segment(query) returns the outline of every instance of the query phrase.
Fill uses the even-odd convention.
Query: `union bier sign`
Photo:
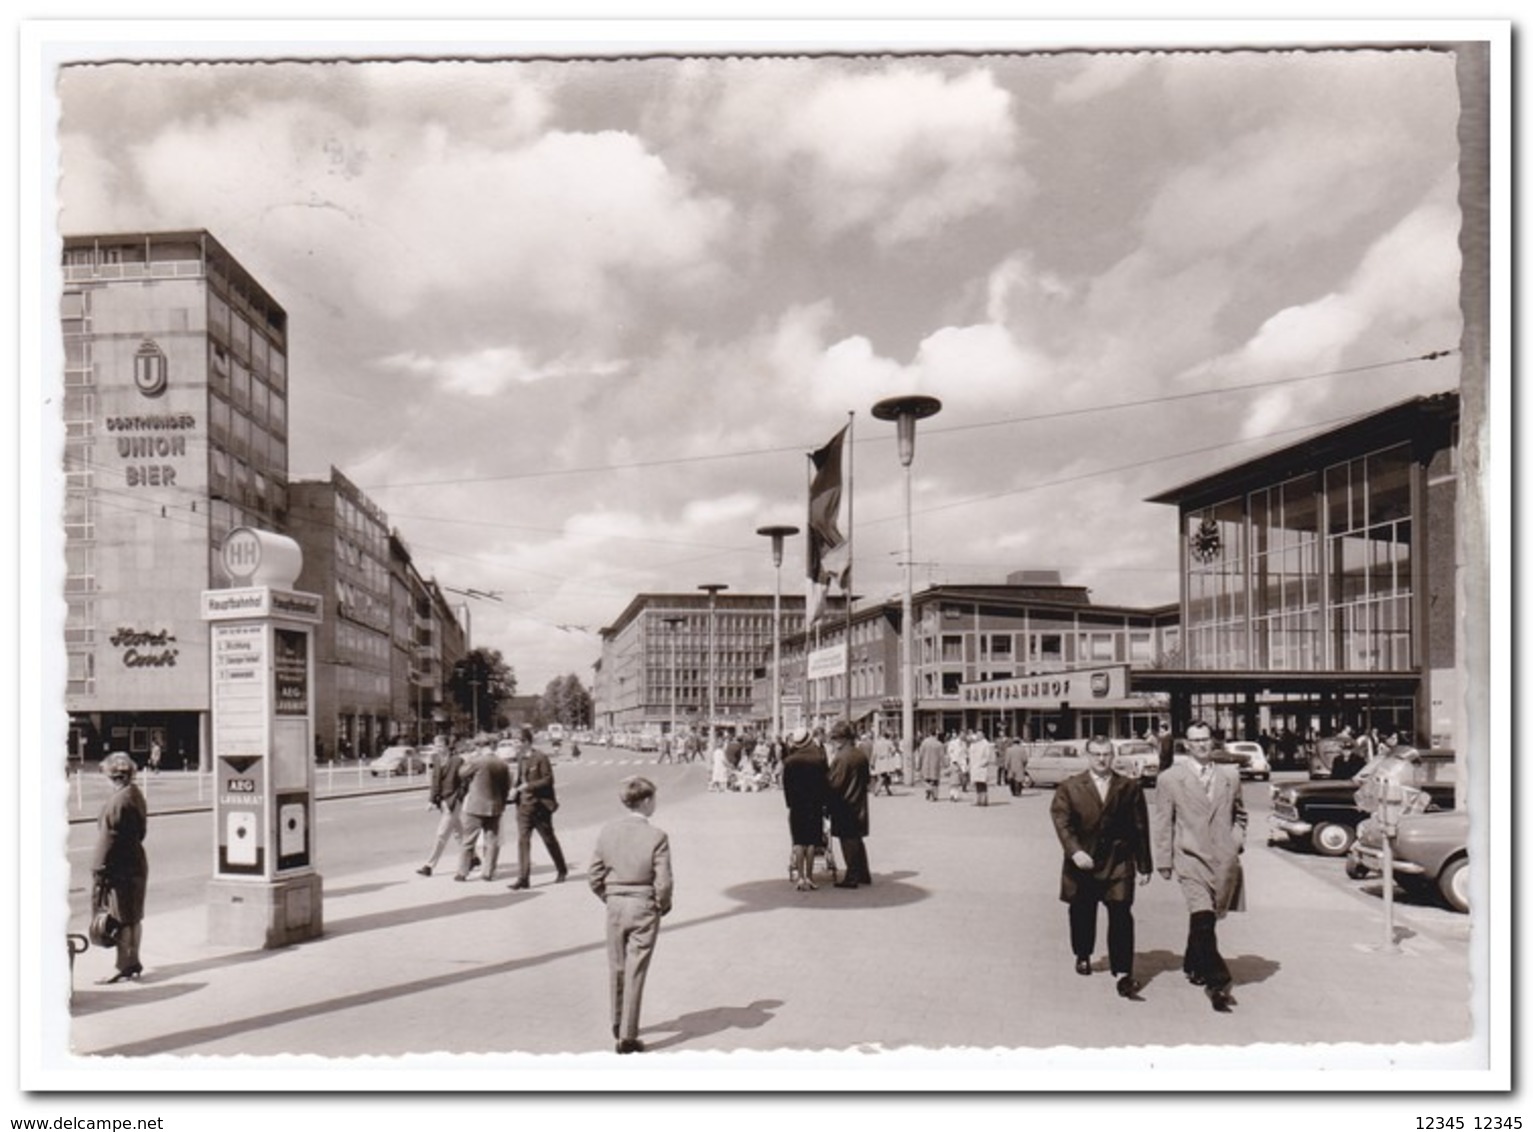
[[[1121,700],[1127,697],[1128,681],[1128,666],[1119,665],[1102,668],[1071,670],[1039,675],[959,685],[959,698],[964,707],[987,708],[1056,708],[1065,703],[1078,705],[1092,701]]]

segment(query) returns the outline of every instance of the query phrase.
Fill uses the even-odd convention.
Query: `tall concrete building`
[[[69,236],[63,242],[61,329],[64,352],[66,691],[72,757],[97,757],[110,750],[130,751],[142,761],[157,742],[166,765],[196,764],[207,747],[209,698],[208,631],[200,616],[200,591],[228,585],[217,553],[227,531],[244,524],[283,532],[288,514],[288,332],[286,312],[249,272],[206,231]]]

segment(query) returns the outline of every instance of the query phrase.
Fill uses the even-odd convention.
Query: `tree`
[[[592,698],[577,676],[569,674],[550,680],[538,704],[538,714],[543,721],[560,723],[567,727],[577,728],[589,726],[593,715]]]
[[[499,707],[515,694],[516,680],[514,672],[505,662],[498,649],[475,648],[455,664],[447,685],[448,692],[461,714],[470,719],[473,732],[491,731],[500,717]]]

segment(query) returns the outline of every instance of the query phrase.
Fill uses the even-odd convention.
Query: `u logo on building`
[[[157,397],[165,391],[168,383],[168,365],[166,356],[159,346],[151,340],[145,339],[140,345],[134,358],[134,377],[137,388],[146,397]]]

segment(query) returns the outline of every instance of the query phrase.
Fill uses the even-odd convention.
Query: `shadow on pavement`
[[[743,1008],[726,1006],[685,1014],[674,1019],[644,1026],[641,1032],[647,1034],[658,1032],[675,1032],[675,1036],[653,1041],[646,1039],[646,1046],[653,1052],[691,1041],[734,1030],[747,1030],[761,1028],[774,1018],[773,1012],[785,1004],[780,1000],[756,1000]]]
[[[816,873],[816,890],[799,892],[786,877],[759,880],[733,886],[724,890],[724,895],[744,905],[751,911],[783,907],[799,907],[830,911],[838,911],[894,907],[929,898],[929,890],[903,882],[919,874],[910,871],[883,874],[875,872],[873,885],[849,889],[837,889],[829,880]]]
[[[137,1006],[179,998],[205,989],[205,983],[188,983],[172,985],[160,985],[158,973],[151,971],[137,982],[121,985],[116,990],[100,991],[81,989],[76,991],[70,1004],[70,1014],[74,1017],[82,1017],[128,1006]]]
[[[1146,987],[1160,975],[1175,975],[1178,980],[1182,978],[1183,955],[1162,949],[1136,953],[1134,961],[1135,975],[1142,987]],[[1264,982],[1281,971],[1282,963],[1261,956],[1242,955],[1238,957],[1225,957],[1236,986]]]
[[[321,1017],[384,1002],[520,972],[585,954],[606,954],[605,937],[598,931],[589,943],[382,986],[209,1025],[193,1027],[111,1047],[84,1052],[81,1056],[142,1056],[177,1052],[247,1033],[298,1022],[311,1022]],[[502,907],[528,898],[506,896],[478,897],[394,913],[357,917],[328,926],[324,937],[294,946],[313,949],[335,935],[392,926],[399,922],[490,907]],[[279,952],[260,950],[151,970],[150,976],[167,979],[201,970],[260,959]],[[727,919],[757,910],[750,907],[737,908],[665,926],[668,933]]]
[[[337,937],[399,927],[403,925],[493,909],[514,907],[534,897],[531,893],[511,893],[501,881],[479,882],[494,887],[491,893],[404,908],[399,908],[338,919],[328,919],[325,924],[324,937]]]

